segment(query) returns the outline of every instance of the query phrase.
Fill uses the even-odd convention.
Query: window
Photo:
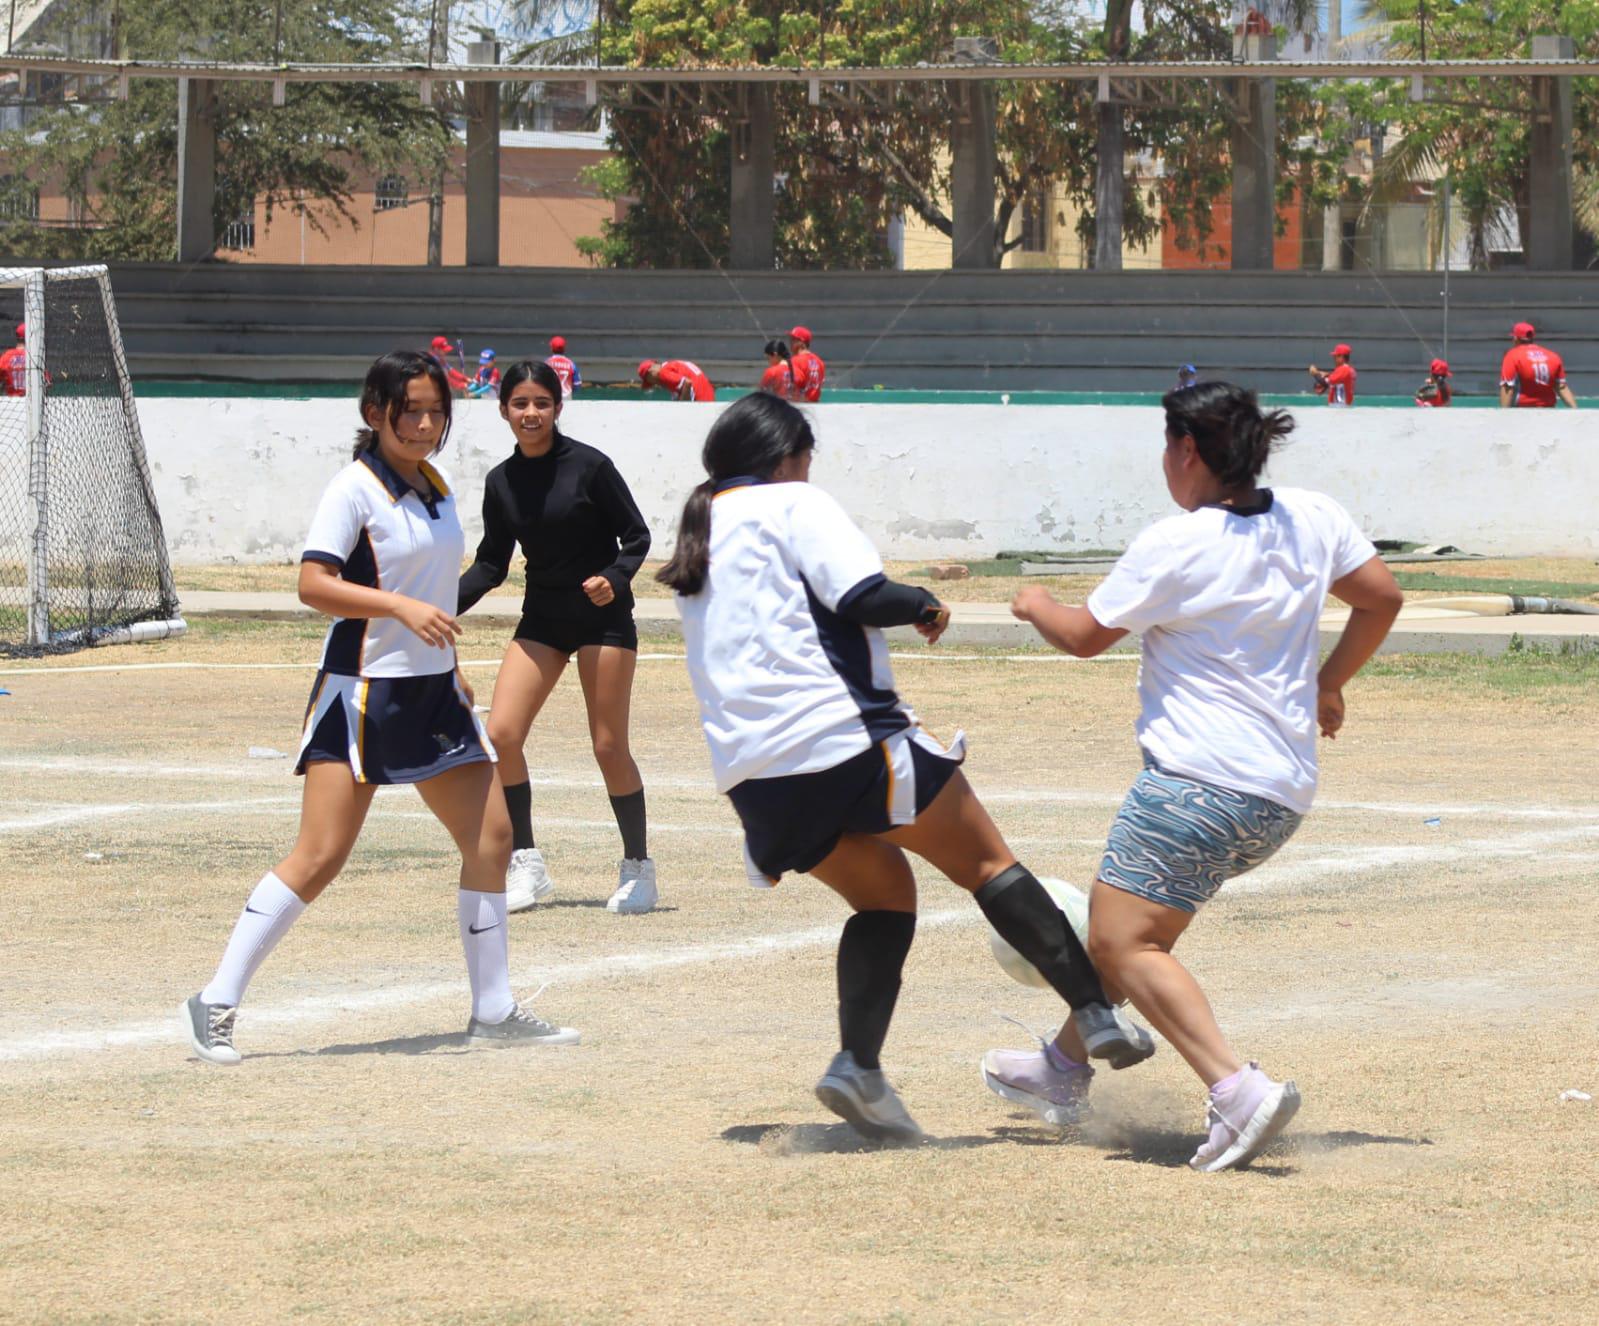
[[[254,249],[256,244],[256,225],[253,199],[247,210],[242,212],[225,226],[218,248],[237,251],[249,251]]]
[[[1021,251],[1029,253],[1043,253],[1048,251],[1049,229],[1049,194],[1046,188],[1033,188],[1023,199],[1021,218]]]
[[[405,207],[408,202],[408,185],[402,176],[394,174],[382,176],[376,183],[374,193],[374,210],[381,212]]]
[[[38,221],[40,214],[40,194],[38,188],[29,184],[26,179],[13,175],[0,176],[0,221]]]

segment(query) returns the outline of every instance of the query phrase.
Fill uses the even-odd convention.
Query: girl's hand
[[[1323,688],[1318,691],[1317,714],[1321,735],[1329,739],[1335,739],[1344,722],[1345,716],[1345,703],[1340,689],[1330,688]]]
[[[1042,585],[1027,585],[1018,590],[1013,598],[1011,606],[1013,616],[1025,622],[1033,622],[1038,614],[1045,606],[1054,602],[1053,596]]]
[[[582,584],[582,589],[592,603],[598,606],[605,606],[613,602],[616,596],[614,587],[606,577],[597,574],[585,580]]]
[[[916,622],[915,628],[928,644],[936,644],[948,627],[951,617],[951,610],[945,605],[939,604],[935,618],[930,622]]]
[[[447,648],[452,646],[461,629],[453,616],[432,605],[413,598],[397,595],[393,616],[431,647]]]

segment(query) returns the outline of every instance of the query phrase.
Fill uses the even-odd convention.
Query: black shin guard
[[[1007,943],[1037,968],[1051,986],[1075,1009],[1084,1005],[1109,1003],[1097,974],[1068,920],[1040,883],[1023,865],[1015,864],[976,890],[974,896],[988,921]]]
[[[622,840],[624,857],[635,860],[642,860],[648,857],[646,831],[646,804],[643,788],[634,793],[609,797]]]
[[[531,790],[529,781],[516,784],[504,785],[503,791],[513,830],[513,850],[533,849],[536,845],[531,824]]]
[[[837,974],[841,1044],[863,1069],[874,1070],[880,1068],[880,1052],[887,1034],[899,992],[903,967],[914,938],[916,916],[912,913],[885,911],[865,911],[854,914],[844,925],[837,952]]]

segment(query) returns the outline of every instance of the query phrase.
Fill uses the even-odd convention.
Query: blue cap
[[[1192,364],[1184,364],[1180,366],[1179,371],[1182,374],[1197,374],[1197,368]]]
[[[486,362],[495,359],[495,351],[491,349],[483,349],[480,354],[480,362]]]

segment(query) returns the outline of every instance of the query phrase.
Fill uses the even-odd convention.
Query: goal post
[[[98,266],[0,269],[0,312],[19,314],[24,334],[18,350],[9,316],[0,325],[0,653],[35,654],[180,634],[183,630],[168,552],[140,428],[107,268]]]

